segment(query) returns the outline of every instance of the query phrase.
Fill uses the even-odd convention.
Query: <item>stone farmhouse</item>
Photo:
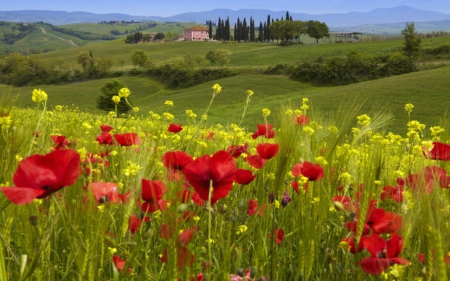
[[[183,36],[184,40],[191,41],[201,41],[210,40],[209,35],[209,29],[205,27],[199,26],[193,26],[195,27],[188,28],[184,30]]]

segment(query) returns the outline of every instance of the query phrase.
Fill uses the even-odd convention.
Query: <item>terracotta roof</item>
[[[205,27],[199,26],[193,26],[195,27],[188,28],[183,31],[209,31],[209,29]]]

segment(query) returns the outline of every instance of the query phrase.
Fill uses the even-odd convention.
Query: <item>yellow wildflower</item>
[[[117,104],[120,102],[120,96],[113,96],[112,99],[113,102]]]
[[[127,88],[124,88],[120,89],[118,93],[119,97],[127,98],[130,94],[130,90]]]
[[[217,94],[221,92],[222,88],[219,84],[214,84],[212,88],[212,89],[215,95],[216,94]]]
[[[43,102],[47,100],[47,96],[46,92],[40,89],[34,89],[32,93],[32,100],[37,103],[39,102]]]

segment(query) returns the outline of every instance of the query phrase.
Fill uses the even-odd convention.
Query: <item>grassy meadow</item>
[[[440,68],[338,87],[315,87],[309,84],[291,80],[283,76],[271,75],[242,75],[221,79],[217,81],[223,88],[223,95],[218,96],[215,102],[215,107],[210,111],[208,122],[212,124],[218,123],[225,124],[236,123],[244,104],[245,93],[249,88],[256,93],[252,100],[252,105],[248,110],[244,126],[249,127],[259,122],[262,108],[269,108],[275,110],[283,106],[300,104],[302,97],[308,97],[316,110],[324,113],[333,112],[340,106],[356,103],[362,107],[359,113],[384,107],[386,114],[393,116],[393,122],[387,126],[387,130],[398,132],[405,132],[406,117],[402,111],[404,104],[411,103],[416,105],[415,115],[417,119],[431,125],[437,125],[446,114],[449,107],[448,92],[450,88],[450,82],[447,78],[449,67]],[[161,113],[165,108],[164,102],[171,99],[174,103],[173,111],[177,117],[178,122],[183,122],[185,110],[190,109],[199,114],[208,104],[209,84],[207,83],[186,89],[179,89],[175,90],[165,89],[164,85],[147,78],[123,76],[118,79],[132,91],[133,95],[130,99],[134,105],[140,108],[139,114],[146,115],[150,111]],[[91,81],[62,85],[44,85],[37,87],[43,89],[53,97],[48,103],[49,106],[66,105],[80,110],[100,114],[100,110],[96,109],[96,100],[101,93],[99,88],[112,79],[100,79]],[[16,88],[3,85],[0,89],[3,93],[15,98],[15,103],[22,107],[31,107],[35,104],[29,99],[29,94],[35,86]]]
[[[434,61],[419,61],[421,71],[337,87],[314,85],[291,80],[284,76],[263,74],[267,67],[280,63],[311,61],[337,56],[344,57],[351,51],[374,55],[400,51],[403,41],[293,45],[288,47],[258,43],[173,42],[126,45],[119,39],[38,55],[46,63],[62,58],[69,67],[77,68],[76,55],[83,51],[93,52],[94,57],[124,58],[127,62],[125,68],[131,69],[130,55],[137,49],[145,50],[154,64],[171,63],[188,53],[203,56],[211,49],[228,49],[233,53],[228,67],[239,71],[238,75],[186,88],[170,89],[153,79],[125,74],[117,79],[127,86],[114,95],[115,111],[103,112],[95,107],[101,87],[113,79],[88,80],[62,85],[42,85],[19,87],[0,85],[0,195],[0,280],[157,280],[208,281],[213,280],[304,281],[308,280],[369,281],[448,280],[450,259],[450,174],[449,120],[447,114],[450,83],[444,57]],[[450,44],[450,36],[423,40],[422,47]],[[134,109],[119,115],[118,103],[129,103]]]

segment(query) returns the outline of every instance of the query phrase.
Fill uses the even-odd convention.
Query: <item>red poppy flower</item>
[[[242,146],[243,145],[230,145],[227,149],[226,151],[231,154],[233,158],[238,158],[241,154],[246,152],[249,146],[247,143],[246,144]]]
[[[257,212],[258,205],[258,201],[252,199],[248,201],[248,204],[247,215],[252,216],[254,216]]]
[[[113,202],[119,205],[118,187],[116,183],[106,182],[93,182],[91,185],[91,189],[94,195],[95,200],[99,203]]]
[[[167,179],[170,181],[180,180],[181,178],[181,170],[188,164],[193,161],[193,159],[190,155],[183,151],[170,151],[172,152],[167,152],[163,155],[162,160],[162,161],[164,165],[167,169]]]
[[[108,125],[101,125],[100,127],[102,132],[104,132],[108,133],[114,128]]]
[[[208,200],[210,191],[210,186],[213,187],[211,200],[211,204],[213,204],[218,200],[224,197],[226,197],[232,188],[233,182],[235,177],[235,173],[237,169],[233,159],[230,154],[225,151],[219,151],[212,156],[206,155],[199,157],[188,165],[184,167],[183,171],[182,171],[186,179],[199,195],[201,199]]]
[[[177,199],[182,203],[186,203],[190,201],[192,197],[192,191],[184,189],[185,190],[179,191],[176,194]]]
[[[267,160],[272,158],[277,154],[279,149],[279,145],[275,143],[276,144],[265,143],[261,143],[256,146],[256,149],[260,157]]]
[[[182,268],[187,265],[192,266],[194,260],[194,256],[185,246],[193,240],[194,235],[197,231],[197,227],[195,227],[190,229],[186,229],[178,235],[175,241],[175,245],[177,252],[177,267]],[[164,224],[161,227],[160,235],[167,241],[170,241],[176,232],[175,227]],[[168,252],[166,247],[163,255],[161,259],[162,262],[167,262],[168,258]]]
[[[349,246],[350,248],[350,252],[354,254],[359,252],[363,251],[364,247],[364,245],[362,240],[361,238],[357,249],[355,246],[355,236],[352,235],[348,237],[343,239],[342,241],[346,242]]]
[[[136,214],[132,214],[129,219],[128,222],[128,230],[130,230],[131,234],[134,235],[139,228],[143,222],[148,222],[150,221],[150,217],[146,216],[144,219],[138,218]]]
[[[371,257],[365,258],[359,263],[364,271],[369,274],[379,274],[386,270],[389,266],[393,264],[408,265],[410,262],[405,259],[398,257],[398,256],[402,250],[403,244],[402,237],[395,233],[386,241],[377,234],[373,234],[367,237],[363,237],[362,239],[364,246],[369,252],[371,255]]]
[[[114,254],[112,258],[114,263],[114,264],[116,267],[118,271],[122,271],[124,267],[126,262],[119,257],[120,256],[115,255]],[[128,268],[127,271],[127,273],[131,273],[131,268]]]
[[[235,175],[235,182],[239,184],[246,185],[250,183],[255,179],[256,175],[253,175],[251,171],[250,170],[242,169],[237,169]]]
[[[291,171],[294,176],[294,177],[298,177],[301,175],[308,178],[309,181],[316,181],[320,179],[324,176],[324,171],[322,167],[320,165],[305,161],[305,162],[298,164],[294,165]]]
[[[273,236],[277,244],[280,245],[282,242],[284,238],[284,233],[283,229],[279,228],[281,229],[274,229]]]
[[[79,165],[80,161],[80,156],[75,150],[56,150],[46,155],[33,155],[23,160],[19,165],[13,177],[15,187],[5,187],[0,189],[4,193],[7,198],[15,204],[28,204],[36,198],[44,198],[66,186],[72,185],[78,178],[80,171]]]
[[[164,183],[158,180],[151,181],[151,180],[142,179],[142,198],[145,202],[141,206],[142,211],[152,213],[156,211],[164,208],[163,203],[161,200],[163,196],[167,191],[167,188]]]
[[[129,200],[131,196],[130,189],[129,191],[123,194],[119,193],[118,196],[122,202],[123,203],[127,203]]]
[[[291,185],[294,190],[298,195],[299,193],[299,188],[298,183],[297,181],[293,181],[292,183],[291,181]]]
[[[52,148],[54,149],[53,150],[65,149],[66,148],[70,145],[70,141],[64,136],[60,136],[52,135],[51,137],[56,146]]]
[[[304,126],[308,124],[309,122],[309,117],[306,116],[302,114],[300,114],[294,117],[294,124],[296,125],[300,125]]]
[[[115,134],[114,136],[117,142],[120,146],[124,146],[139,145],[141,142],[140,136],[139,138],[136,133],[125,133],[123,134]]]
[[[171,123],[168,128],[167,130],[168,132],[177,133],[181,131],[183,129],[181,124],[175,124]]]
[[[164,165],[167,169],[180,170],[181,170],[187,165],[193,161],[193,158],[187,153],[183,151],[172,151],[170,152],[166,152],[162,157],[162,161]]]
[[[380,200],[384,201],[388,199],[392,199],[397,202],[403,202],[403,193],[404,181],[400,178],[396,181],[401,183],[394,187],[395,186],[384,186],[380,195]]]
[[[259,169],[260,169],[266,164],[267,160],[262,158],[262,157],[256,154],[257,155],[252,155],[245,158],[245,159],[248,164],[254,168]]]
[[[423,155],[427,158],[438,160],[442,160],[449,161],[450,159],[450,145],[439,142],[433,142],[433,147],[430,152],[425,150],[427,149],[423,148]]]
[[[274,138],[275,134],[275,131],[273,131],[273,126],[269,124],[265,124],[259,125],[261,124],[257,124],[257,132],[255,132],[252,136],[253,139],[255,139],[259,137],[259,136],[263,136],[268,139]]]
[[[199,194],[198,193],[194,191],[193,196],[192,194],[192,199],[196,205],[201,206],[205,206],[206,204],[206,200],[201,199]]]
[[[179,268],[183,268],[187,266],[192,266],[194,262],[194,256],[187,247],[176,247],[177,253],[177,267]],[[163,262],[164,263],[168,261],[168,249],[166,248],[161,258],[161,262]]]
[[[244,276],[237,275],[233,274],[230,274],[230,281],[252,281],[251,276],[251,270],[249,269],[247,269],[244,274]]]
[[[201,137],[202,141],[203,139],[210,140],[216,140],[214,139],[214,135],[215,133],[211,131],[207,133],[209,134],[207,135],[202,135]]]
[[[375,234],[389,233],[393,233],[399,230],[401,226],[402,221],[402,217],[396,214],[391,212],[387,212],[380,208],[376,208],[371,204],[368,211],[362,235],[368,235],[371,229]],[[350,230],[356,233],[357,222],[359,214],[355,218],[354,222],[346,223],[346,227]]]
[[[176,245],[179,246],[185,246],[193,240],[195,232],[196,233],[198,229],[198,228],[196,225],[195,227],[186,229],[181,232],[178,236],[176,240]]]
[[[96,139],[99,144],[103,144],[112,145],[113,143],[112,135],[108,132],[103,132],[102,134],[98,135],[97,135]]]

